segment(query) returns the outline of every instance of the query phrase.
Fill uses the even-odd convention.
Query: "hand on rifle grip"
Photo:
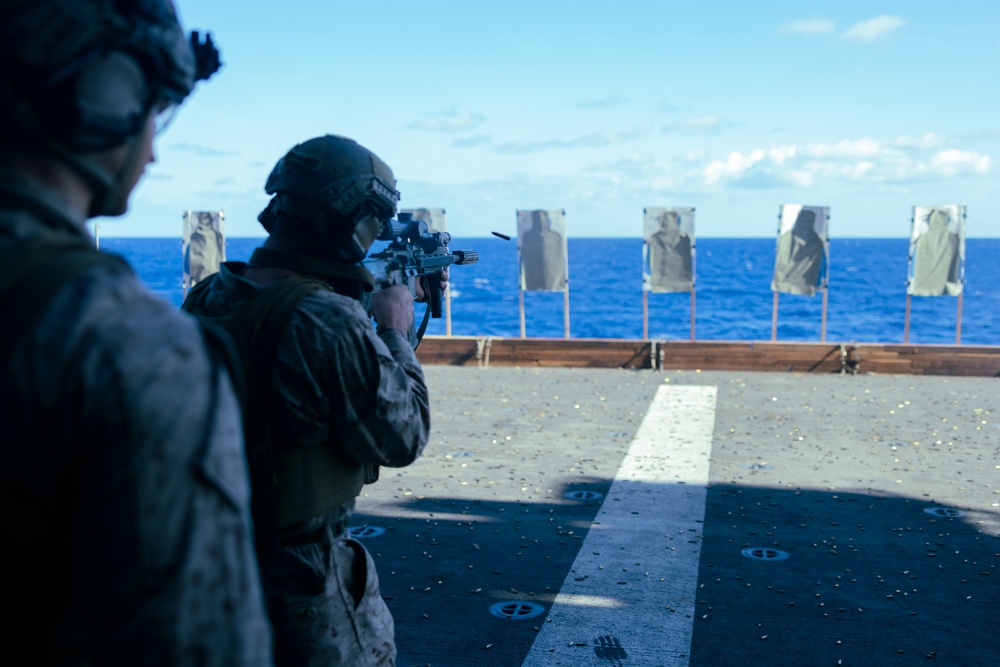
[[[442,284],[445,284],[442,278],[444,271],[436,274],[426,276],[426,287],[428,294],[428,300],[432,318],[440,318],[442,315],[442,295],[443,291]]]

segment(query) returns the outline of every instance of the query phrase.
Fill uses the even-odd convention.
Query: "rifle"
[[[465,265],[478,261],[478,252],[474,250],[450,250],[451,235],[446,232],[430,232],[425,221],[412,219],[412,213],[399,213],[398,218],[385,224],[377,240],[390,242],[386,247],[363,260],[363,264],[374,277],[377,290],[396,285],[406,285],[415,299],[417,281],[423,279],[428,302],[417,336],[418,345],[426,328],[428,317],[440,318],[442,314],[441,272],[452,264]]]

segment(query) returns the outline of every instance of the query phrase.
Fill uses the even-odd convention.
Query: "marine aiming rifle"
[[[405,285],[415,298],[417,281],[422,280],[428,303],[421,324],[416,334],[418,344],[428,324],[428,316],[438,318],[442,317],[442,301],[441,272],[452,264],[466,265],[478,262],[478,252],[474,250],[450,250],[451,235],[446,232],[430,232],[426,222],[413,219],[411,213],[400,212],[397,219],[385,224],[377,240],[390,242],[385,248],[368,256],[363,263],[375,279],[376,289],[382,289],[396,285]]]

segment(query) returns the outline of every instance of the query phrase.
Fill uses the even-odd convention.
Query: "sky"
[[[296,143],[327,133],[350,136],[391,165],[402,193],[401,208],[445,208],[448,230],[457,238],[516,233],[517,209],[564,209],[569,237],[642,237],[643,207],[695,207],[698,237],[767,237],[775,235],[780,204],[830,206],[830,237],[908,237],[914,205],[966,204],[969,237],[1000,237],[1000,2],[985,0],[878,2],[735,1],[385,0],[374,2],[331,0],[176,0],[184,28],[210,31],[222,54],[223,70],[195,90],[157,141],[157,159],[133,196],[131,212],[119,220],[101,219],[102,236],[180,236],[184,210],[224,210],[228,236],[262,236],[256,217],[269,198],[262,188],[274,163]]]

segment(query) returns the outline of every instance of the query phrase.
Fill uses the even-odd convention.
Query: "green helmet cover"
[[[377,156],[351,139],[333,135],[325,135],[298,144],[279,160],[266,181],[265,192],[278,195],[276,206],[278,211],[312,222],[320,233],[325,225],[339,221],[352,223],[359,210],[366,204],[374,207],[374,214],[383,219],[393,218],[399,198],[393,171]]]

